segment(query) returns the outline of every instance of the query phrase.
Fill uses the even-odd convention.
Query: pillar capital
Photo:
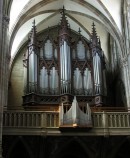
[[[9,16],[5,15],[3,17],[3,24],[8,27],[10,19]]]

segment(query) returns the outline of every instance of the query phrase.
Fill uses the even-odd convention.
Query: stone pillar
[[[0,158],[2,158],[2,124],[3,110],[2,94],[2,90],[3,90],[1,86],[2,86],[2,61],[1,63],[2,59],[2,23],[3,11],[2,13],[3,5],[3,1],[1,0],[0,3],[0,31],[1,29],[0,34]]]
[[[129,42],[130,40],[130,0],[127,0],[128,7],[127,8],[127,14],[128,20],[127,18],[128,22],[128,26],[129,36]]]
[[[130,50],[130,43],[129,45],[130,39],[129,40],[130,36],[129,21],[129,13],[130,11],[129,10],[130,8],[127,1],[124,1],[123,16],[123,20],[124,18],[123,23],[123,30],[124,42],[125,48],[124,46],[125,50],[125,55],[128,55],[130,53],[129,48]]]
[[[123,53],[121,61],[122,63],[122,70],[121,68],[122,74],[122,78],[124,82],[125,87],[127,107],[130,108],[130,25],[129,27],[130,23],[129,21],[130,17],[130,10],[129,12],[130,6],[130,0],[124,0],[123,3],[122,12],[123,10],[122,15],[123,20],[122,23],[123,34],[124,48],[124,55]]]
[[[10,55],[9,50],[9,17],[5,15],[3,17],[3,30],[2,28],[3,36],[3,44],[2,48],[3,52],[3,61],[4,77],[3,83],[4,85],[4,97],[3,95],[4,99],[4,104],[3,108],[5,109],[7,108],[8,92],[8,86],[9,70]]]
[[[130,70],[129,70],[127,58],[126,58],[122,60],[122,62],[121,66],[122,64],[121,69],[121,77],[124,83],[125,87],[125,93],[127,108],[130,108],[130,84],[129,80],[130,82],[130,77],[129,72]],[[123,91],[122,92],[123,94]]]
[[[9,40],[7,35],[8,31],[9,18],[7,16],[3,15],[3,0],[0,0],[0,31],[1,29],[0,34],[0,158],[2,158],[2,130],[3,114],[3,110],[4,106],[8,105],[7,104],[8,82],[8,69],[9,63],[8,46],[8,40]]]

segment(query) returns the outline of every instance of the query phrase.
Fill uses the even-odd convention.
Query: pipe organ
[[[74,33],[70,27],[66,18],[65,14],[65,10],[63,8],[62,15],[60,25],[54,39],[52,37],[50,33],[51,29],[46,34],[42,40],[38,40],[36,32],[36,27],[34,22],[29,38],[28,52],[25,55],[24,63],[25,85],[25,94],[23,97],[23,104],[25,108],[29,107],[33,107],[35,108],[40,106],[41,108],[45,106],[57,106],[63,103],[72,103],[74,95],[76,96],[78,103],[87,102],[92,106],[101,106],[105,104],[105,98],[107,94],[106,78],[105,71],[106,71],[105,66],[104,56],[101,48],[100,39],[97,37],[95,25],[92,25],[92,32],[90,41],[86,40],[80,33],[80,29],[78,33]],[[73,33],[75,35],[73,38]]]

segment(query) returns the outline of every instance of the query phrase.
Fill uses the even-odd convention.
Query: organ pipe
[[[69,46],[68,46],[66,41],[64,41],[63,44],[60,49],[61,50],[60,53],[60,57],[61,61],[60,64],[61,72],[60,70],[61,74],[61,93],[69,93],[70,91],[71,75],[71,69],[70,64],[71,66],[70,59],[70,50]]]
[[[94,90],[94,94],[103,94],[103,85],[104,87],[103,82],[103,57],[102,50],[100,44],[100,40],[97,36],[95,26],[93,22],[92,34],[91,39],[92,57],[93,72]]]
[[[40,80],[41,93],[46,94],[48,91],[48,86],[49,88],[48,83],[48,75],[47,71],[45,67],[44,67],[41,69]]]
[[[37,88],[38,78],[38,56],[37,58],[38,48],[36,38],[36,31],[35,22],[34,20],[32,30],[30,34],[29,40],[30,40],[28,51],[28,62],[27,75],[27,79],[28,81],[26,82],[30,83],[28,85],[28,92],[37,92],[38,88],[37,90],[38,86]]]
[[[95,94],[100,94],[103,92],[101,91],[102,85],[102,80],[101,65],[101,61],[99,56],[97,52],[93,58],[93,63],[94,71],[93,69],[94,73],[94,80],[95,90]]]

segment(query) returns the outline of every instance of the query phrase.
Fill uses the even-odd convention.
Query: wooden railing
[[[23,133],[28,129],[31,135],[32,129],[39,132],[39,133],[43,131],[49,133],[49,129],[51,132],[51,134],[55,133],[55,135],[57,131],[58,134],[61,133],[59,129],[59,112],[36,112],[28,111],[24,112],[20,111],[5,111],[3,117],[3,127],[4,131],[6,134],[10,134],[10,130],[11,131],[15,130],[16,135],[18,130],[22,130],[23,128]],[[105,132],[106,133],[110,135],[114,133],[116,135],[124,134],[125,135],[130,135],[130,113],[128,112],[93,112],[92,115],[93,128],[86,133],[92,134],[92,133],[97,135],[98,133],[102,136]]]

